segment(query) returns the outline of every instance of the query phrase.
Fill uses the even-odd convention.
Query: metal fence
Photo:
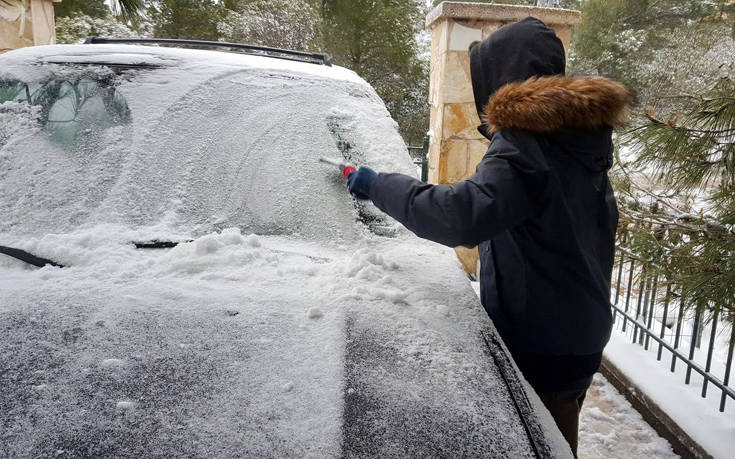
[[[703,378],[701,396],[706,399],[710,384],[720,393],[719,411],[724,412],[727,398],[735,400],[735,390],[729,386],[735,342],[735,327],[732,320],[722,320],[725,313],[719,305],[706,309],[690,307],[685,293],[679,288],[649,272],[641,259],[626,249],[618,246],[613,277],[614,291],[612,305],[614,326],[624,333],[629,333],[633,341],[648,351],[655,352],[658,362],[663,359],[665,350],[670,356],[670,369],[672,377],[676,377],[677,362],[687,366],[683,382],[688,385],[692,380],[692,372],[698,373]],[[706,355],[701,352],[702,340],[706,337]]]
[[[425,136],[423,140],[423,146],[407,146],[408,150],[413,160],[414,164],[421,167],[421,179],[424,183],[428,181],[428,159],[429,141],[429,137]]]

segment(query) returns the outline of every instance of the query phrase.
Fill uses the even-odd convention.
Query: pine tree
[[[68,17],[76,15],[84,15],[93,18],[101,19],[107,17],[111,11],[125,20],[134,20],[144,8],[144,0],[112,0],[109,8],[104,0],[65,0],[62,2],[54,3],[54,12],[56,17]]]
[[[53,4],[55,16],[58,17],[68,17],[74,15],[85,15],[94,18],[103,18],[108,15],[110,11],[103,0],[66,0],[62,2]]]
[[[228,41],[248,43],[287,49],[318,51],[321,49],[321,18],[317,7],[308,1],[295,2],[291,0],[229,0],[225,4],[228,11],[227,16],[222,24],[222,38]]]
[[[110,0],[109,3],[114,14],[120,16],[125,22],[137,23],[139,18],[145,7],[146,1],[144,0]]]
[[[622,151],[612,175],[621,215],[618,240],[646,260],[646,271],[670,282],[674,292],[685,295],[687,306],[712,309],[722,307],[735,321],[735,236],[733,232],[735,207],[735,105],[733,80],[735,44],[731,31],[734,16],[728,14],[731,2],[699,0],[587,0],[583,5],[583,22],[576,31],[572,44],[571,69],[573,73],[606,75],[622,81],[637,91],[642,112],[633,117],[632,128],[617,139]]]
[[[147,14],[152,24],[155,37],[208,40],[218,41],[221,35],[219,27],[227,15],[227,8],[217,0],[157,0],[148,2]]]
[[[624,135],[623,143],[638,153],[637,160],[626,166],[623,162],[623,174],[617,185],[621,215],[620,236],[630,248],[648,262],[647,270],[661,274],[677,289],[684,293],[690,306],[713,310],[721,307],[735,322],[735,80],[724,76],[708,90],[699,95],[683,96],[685,111],[667,114],[648,109],[645,113],[646,123]],[[636,170],[644,171],[646,180],[642,185]]]
[[[674,93],[695,93],[705,89],[718,75],[722,64],[733,61],[731,57],[735,51],[735,42],[730,32],[735,23],[734,5],[727,1],[693,0],[588,0],[582,4],[583,21],[574,33],[569,67],[571,73],[603,75],[616,79],[637,90],[640,100],[645,104],[667,109],[680,100],[667,97]]]

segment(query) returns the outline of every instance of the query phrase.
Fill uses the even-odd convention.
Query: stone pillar
[[[480,123],[476,110],[471,83],[468,47],[473,41],[485,39],[500,26],[532,16],[541,20],[554,30],[567,51],[571,38],[572,27],[581,21],[580,11],[515,5],[461,2],[442,2],[426,17],[426,25],[432,32],[430,79],[430,124],[431,140],[429,152],[429,183],[450,184],[464,179],[473,174],[477,165],[486,152],[488,141],[475,130]],[[477,249],[456,248],[466,272],[475,273],[477,268]]]
[[[55,24],[53,3],[63,0],[6,0],[0,4],[0,53],[27,46],[55,44]]]

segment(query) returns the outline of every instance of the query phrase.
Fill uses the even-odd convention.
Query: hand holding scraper
[[[355,171],[356,169],[355,167],[347,163],[341,161],[328,158],[324,157],[319,157],[319,161],[339,168],[346,180],[349,177],[350,173]]]
[[[376,172],[369,168],[364,166],[357,169],[353,166],[344,162],[323,157],[320,157],[318,161],[338,167],[347,181],[347,187],[350,193],[356,198],[360,200],[369,200],[369,193],[372,183],[377,176]]]

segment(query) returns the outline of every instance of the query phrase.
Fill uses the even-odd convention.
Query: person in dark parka
[[[624,85],[602,77],[565,77],[565,53],[561,42],[551,29],[537,19],[531,18],[501,27],[488,38],[470,48],[471,77],[478,114],[482,122],[479,130],[491,143],[473,176],[452,185],[430,185],[403,174],[379,173],[363,166],[348,177],[348,188],[357,199],[371,199],[375,205],[421,237],[449,246],[479,246],[481,301],[527,380],[541,397],[576,455],[579,410],[611,332],[610,287],[618,212],[607,174],[612,162],[612,128],[623,123],[633,96]]]

